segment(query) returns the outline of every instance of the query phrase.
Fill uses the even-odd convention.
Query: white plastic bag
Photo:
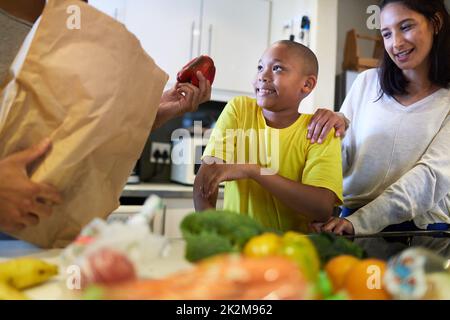
[[[125,223],[119,222],[113,222],[109,224],[104,220],[96,219],[86,226],[74,242],[65,249],[61,256],[62,264],[65,269],[74,265],[79,266],[82,274],[82,288],[90,283],[98,283],[109,284],[126,280],[132,280],[136,278],[149,278],[151,269],[149,267],[154,260],[160,258],[169,241],[166,237],[152,233],[149,226],[153,219],[162,208],[162,200],[156,196],[151,196],[146,201],[141,211]]]

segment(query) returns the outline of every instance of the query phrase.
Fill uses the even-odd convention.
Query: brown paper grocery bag
[[[36,31],[22,62],[17,57],[15,63],[22,63],[16,75],[5,85],[0,93],[0,158],[33,145],[49,135],[54,144],[52,150],[31,176],[33,181],[54,184],[62,193],[65,204],[55,207],[52,217],[42,220],[38,226],[11,235],[45,248],[64,247],[74,239],[82,228],[95,217],[105,218],[118,207],[120,195],[129,175],[141,153],[154,121],[162,92],[168,77],[143,50],[139,42],[123,25],[79,0],[49,0]],[[80,9],[79,29],[73,29],[73,7]]]

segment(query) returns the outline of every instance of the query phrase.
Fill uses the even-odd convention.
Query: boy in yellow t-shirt
[[[194,202],[197,212],[216,207],[219,183],[226,181],[225,188],[224,209],[250,215],[264,225],[283,231],[292,230],[307,232],[309,222],[326,222],[332,215],[334,206],[342,203],[342,169],[340,140],[330,133],[322,144],[311,144],[307,138],[307,127],[312,115],[299,114],[298,109],[299,103],[312,92],[317,83],[318,67],[317,58],[311,50],[298,43],[284,40],[275,43],[265,51],[259,62],[256,77],[253,83],[257,99],[246,97],[236,97],[228,103],[217,122],[203,156],[202,163],[194,184]]]

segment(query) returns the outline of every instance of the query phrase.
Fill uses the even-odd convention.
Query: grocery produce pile
[[[426,249],[411,248],[390,259],[389,262],[368,257],[362,248],[344,237],[328,233],[305,235],[294,232],[281,233],[263,227],[247,216],[225,211],[207,211],[189,215],[182,221],[181,228],[186,244],[186,259],[192,262],[205,261],[216,255],[233,254],[239,259],[255,259],[267,268],[269,263],[266,259],[276,257],[295,264],[300,277],[302,292],[289,298],[324,299],[386,300],[391,299],[450,299],[450,275],[448,262],[443,258]],[[285,283],[281,282],[277,291],[272,287],[264,293],[260,291],[251,298],[275,298]],[[210,298],[204,295],[204,299]]]
[[[449,299],[450,273],[444,269],[446,261],[426,250],[410,249],[388,262],[367,257],[365,253],[358,245],[343,237],[325,233],[306,235],[294,232],[283,233],[265,228],[247,216],[225,211],[206,211],[199,213],[193,213],[184,218],[180,226],[185,242],[185,258],[193,264],[193,268],[170,275],[162,279],[137,279],[115,284],[91,286],[86,292],[85,298],[98,299],[175,299],[179,300],[238,299],[325,299],[329,300],[346,299],[383,299],[423,299],[428,298]]]
[[[360,247],[343,237],[336,236],[332,234],[319,234],[305,235],[291,231],[283,234],[263,227],[247,216],[225,211],[206,211],[201,213],[188,215],[181,223],[181,228],[186,244],[186,259],[192,262],[197,262],[213,256],[227,253],[236,254],[242,259],[252,259],[261,261],[266,267],[268,262],[261,259],[277,257],[296,265],[296,271],[302,279],[302,297],[310,299],[345,299],[349,298],[348,292],[343,290],[343,285],[337,285],[339,281],[344,275],[333,272],[342,265],[336,265],[336,260],[345,258],[358,262],[364,262],[365,253]],[[351,298],[365,298],[356,291]],[[269,291],[264,294],[273,297],[274,291]],[[384,266],[384,261],[375,262]],[[327,268],[331,272],[326,272]]]
[[[191,263],[191,268],[156,279],[146,276],[145,271],[152,268],[152,262],[159,257],[158,253],[168,245],[165,238],[151,234],[144,224],[137,223],[107,225],[100,221],[95,221],[84,229],[80,236],[61,256],[67,265],[78,265],[81,272],[77,297],[87,299],[217,300],[298,299],[351,300],[428,299],[450,299],[450,275],[448,261],[428,250],[419,248],[410,248],[391,258],[388,262],[368,257],[362,248],[344,237],[326,233],[306,235],[291,231],[283,233],[266,228],[247,216],[225,211],[206,211],[201,213],[193,213],[185,217],[180,226],[185,244],[185,259]],[[59,272],[56,266],[34,259],[22,258],[0,263],[0,299],[26,299],[21,291],[44,282]]]

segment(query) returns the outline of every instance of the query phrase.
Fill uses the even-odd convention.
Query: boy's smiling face
[[[305,87],[308,77],[303,74],[303,60],[284,44],[275,44],[265,51],[258,64],[258,71],[253,83],[258,105],[261,107],[274,112],[283,110],[289,108],[297,108],[302,99],[306,97],[309,92],[305,92]]]

